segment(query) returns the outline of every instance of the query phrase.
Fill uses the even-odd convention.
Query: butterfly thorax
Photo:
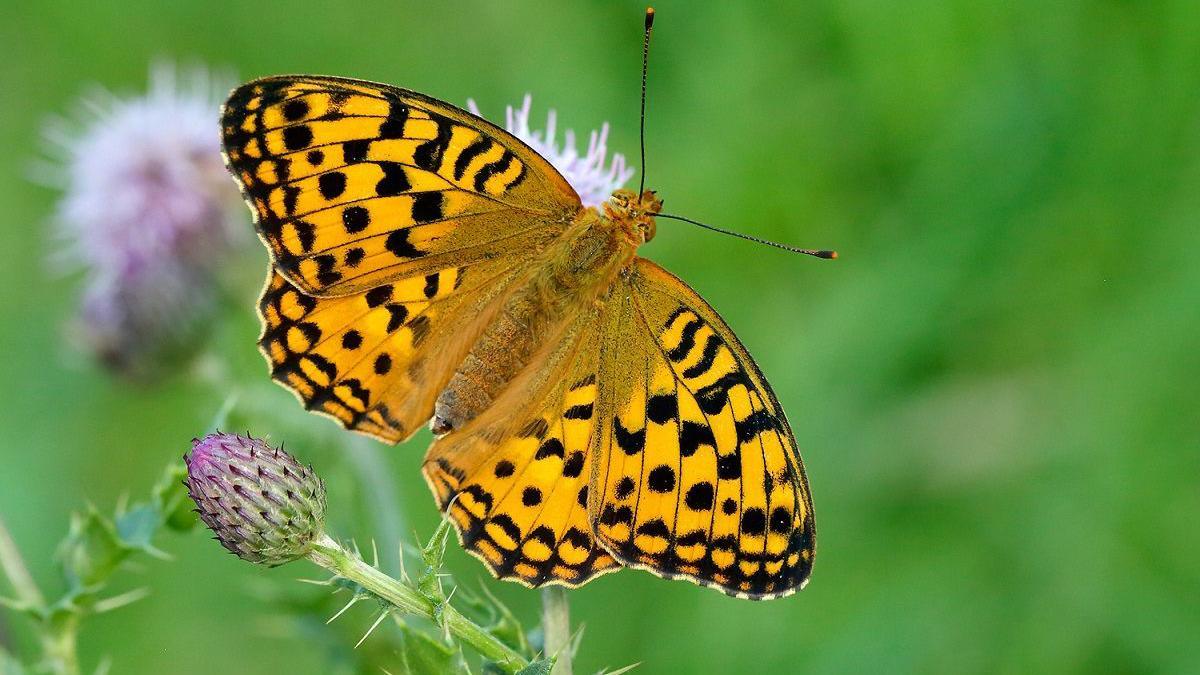
[[[620,273],[633,261],[637,247],[654,235],[653,215],[662,204],[648,191],[641,200],[634,200],[632,192],[621,190],[604,204],[604,214],[595,209],[584,209],[560,237],[536,256],[527,276],[503,302],[437,399],[432,427],[436,435],[462,428],[512,388],[522,386],[522,375],[559,344],[584,313],[595,311]]]

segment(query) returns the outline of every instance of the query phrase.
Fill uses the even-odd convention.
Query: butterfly
[[[263,78],[237,87],[223,107],[221,125],[226,163],[242,190],[272,263],[259,306],[263,327],[260,344],[274,378],[295,394],[306,408],[389,443],[403,442],[430,420],[435,438],[423,463],[423,475],[465,546],[496,576],[534,587],[549,583],[574,587],[622,567],[642,568],[662,577],[686,579],[746,599],[786,596],[808,581],[815,551],[813,508],[796,441],[775,395],[750,355],[718,313],[684,282],[636,253],[653,236],[661,202],[653,191],[618,190],[599,208],[585,208],[575,190],[549,162],[515,136],[468,111],[415,92],[382,84],[335,77],[299,75]]]

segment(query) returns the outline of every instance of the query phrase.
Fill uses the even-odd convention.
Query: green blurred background
[[[819,555],[810,586],[792,598],[755,604],[631,570],[602,578],[571,595],[574,619],[587,624],[577,673],[641,661],[639,672],[1196,672],[1200,667],[1200,310],[1200,5],[1190,0],[1017,2],[843,0],[718,7],[662,1],[651,55],[647,180],[674,212],[797,244],[839,249],[836,264],[799,258],[666,221],[644,253],[689,281],[725,315],[772,380],[804,450],[818,516]],[[209,387],[183,376],[139,387],[106,375],[67,346],[62,329],[76,302],[79,279],[56,275],[45,261],[57,245],[48,224],[56,193],[27,182],[45,116],[67,111],[90,82],[128,93],[144,91],[149,61],[159,56],[229,68],[241,79],[290,71],[336,74],[391,82],[458,103],[472,96],[494,120],[527,91],[534,94],[536,120],[553,104],[562,124],[582,131],[612,121],[612,149],[636,155],[640,3],[547,4],[382,2],[335,4],[143,2],[10,5],[0,26],[0,147],[1,355],[0,510],[44,585],[56,583],[52,554],[72,510],[90,501],[107,508],[125,491],[141,494],[205,427],[222,400]],[[322,672],[322,641],[289,628],[271,594],[317,572],[304,562],[267,573],[235,560],[199,533],[161,539],[176,561],[151,561],[119,587],[150,586],[150,599],[84,625],[83,663],[111,656],[115,673]],[[253,293],[219,338],[231,370],[263,387],[250,395],[266,411],[249,431],[281,437],[331,479],[337,533],[369,540],[380,528],[357,504],[379,487],[354,480],[354,464],[382,456],[394,481],[404,535],[430,533],[438,517],[418,470],[428,435],[380,454],[359,443],[348,461],[333,423],[306,416],[285,392],[270,386],[254,345]],[[538,594],[489,579],[485,583],[531,626],[537,623]],[[456,548],[449,569],[472,586],[487,572]],[[26,644],[29,632],[9,614],[0,625],[4,641]],[[257,276],[266,254],[251,241],[241,264]],[[365,608],[339,620],[360,631],[374,618]]]

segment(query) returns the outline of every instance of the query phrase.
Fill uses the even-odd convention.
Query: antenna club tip
[[[648,30],[652,27],[655,15],[655,11],[653,7],[647,7],[645,15],[645,29]]]
[[[823,250],[818,252],[818,257],[826,259],[838,259],[838,252],[831,250]]]

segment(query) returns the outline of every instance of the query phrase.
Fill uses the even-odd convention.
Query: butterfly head
[[[604,215],[621,229],[637,245],[650,241],[655,235],[656,230],[655,217],[661,210],[662,202],[653,190],[645,190],[640,196],[631,190],[620,189],[613,192],[612,196],[603,205]]]

